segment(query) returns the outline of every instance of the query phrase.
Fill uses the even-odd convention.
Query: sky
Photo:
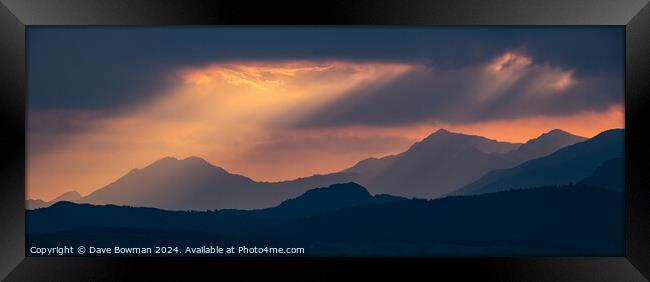
[[[258,181],[277,181],[338,171],[354,165],[359,160],[398,153],[440,128],[511,142],[523,142],[556,128],[589,138],[607,129],[624,127],[624,30],[620,27],[215,27],[27,27],[28,116],[27,120],[28,142],[27,197],[48,200],[73,189],[84,195],[105,186],[134,168],[141,168],[167,155],[181,159],[196,155],[232,173],[242,174]]]

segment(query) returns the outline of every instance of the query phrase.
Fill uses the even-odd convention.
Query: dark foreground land
[[[27,255],[31,257],[29,247],[77,246],[110,248],[125,247],[177,247],[179,251],[147,254],[93,254],[103,256],[148,256],[285,255],[281,254],[237,254],[185,253],[186,248],[243,246],[304,248],[303,256],[622,256],[624,251],[624,193],[581,185],[533,188],[470,196],[456,196],[433,200],[409,199],[385,195],[372,196],[362,187],[354,183],[339,184],[286,201],[277,207],[253,211],[233,210],[209,211],[170,211],[158,209],[108,205],[100,206],[60,202],[49,207],[27,211]]]

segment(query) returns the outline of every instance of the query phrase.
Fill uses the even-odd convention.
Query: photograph
[[[625,155],[626,26],[192,26],[34,26],[25,27],[25,257],[108,257],[626,257],[626,168]]]

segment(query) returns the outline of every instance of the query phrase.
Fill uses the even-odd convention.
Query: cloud
[[[352,125],[391,126],[427,123],[461,124],[541,116],[555,116],[572,115],[577,113],[607,111],[610,107],[623,104],[624,86],[622,76],[588,75],[577,76],[575,70],[538,62],[531,56],[520,51],[507,51],[484,63],[461,68],[440,70],[427,66],[414,66],[412,70],[379,89],[361,89],[354,93],[349,93],[326,105],[295,123],[299,128],[348,126]]]
[[[575,76],[590,75],[622,75],[624,64],[624,29],[620,27],[379,27],[167,27],[158,28],[55,27],[27,27],[28,106],[32,109],[100,111],[117,115],[155,99],[175,83],[172,78],[176,69],[230,61],[278,61],[297,60],[320,61],[388,62],[407,64],[423,64],[438,70],[458,69],[486,62],[508,50],[522,48],[539,63],[575,70]]]

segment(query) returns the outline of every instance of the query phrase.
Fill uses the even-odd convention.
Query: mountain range
[[[472,183],[461,188],[452,194],[456,195],[479,194],[495,192],[512,189],[550,185],[577,183],[590,176],[596,178],[604,173],[614,174],[618,171],[623,172],[622,161],[624,154],[624,130],[617,129],[605,131],[586,141],[577,143],[563,148],[547,156],[527,161],[513,168],[491,171]],[[612,182],[623,181],[622,175],[618,177],[607,177]],[[613,189],[622,191],[623,183],[616,183]],[[609,162],[616,159],[620,160],[613,165],[621,165],[621,168],[614,168]],[[604,182],[600,185],[610,186],[611,182]],[[588,183],[595,184],[592,180],[584,180]],[[601,167],[606,164],[605,171]]]
[[[441,129],[418,142],[402,153],[385,157],[364,159],[351,167],[335,173],[313,176],[278,182],[259,182],[242,175],[233,174],[198,157],[179,159],[168,157],[159,160],[141,169],[134,169],[114,182],[74,201],[79,203],[110,204],[160,208],[170,210],[198,210],[235,209],[252,210],[273,207],[288,199],[294,198],[314,187],[323,187],[337,183],[356,182],[367,188],[371,194],[387,194],[410,198],[435,198],[455,192],[458,188],[470,185],[493,172],[516,168],[530,160],[544,157],[570,145],[583,143],[587,139],[559,130],[553,130],[523,144],[497,141],[478,136],[456,133]],[[580,170],[591,173],[596,168],[590,166]]]
[[[614,128],[587,139],[558,130],[548,132],[523,144],[500,142],[481,137],[438,130],[400,154],[363,160],[340,172],[279,182],[258,182],[244,176],[230,173],[197,157],[182,159],[166,157],[140,169],[134,169],[114,182],[84,197],[75,192],[69,192],[26,213],[27,246],[91,245],[107,248],[117,245],[125,247],[150,247],[172,245],[182,248],[214,245],[288,247],[305,247],[305,255],[322,256],[342,255],[365,256],[619,256],[624,254],[624,130]],[[172,253],[153,255],[184,256],[197,254]]]

